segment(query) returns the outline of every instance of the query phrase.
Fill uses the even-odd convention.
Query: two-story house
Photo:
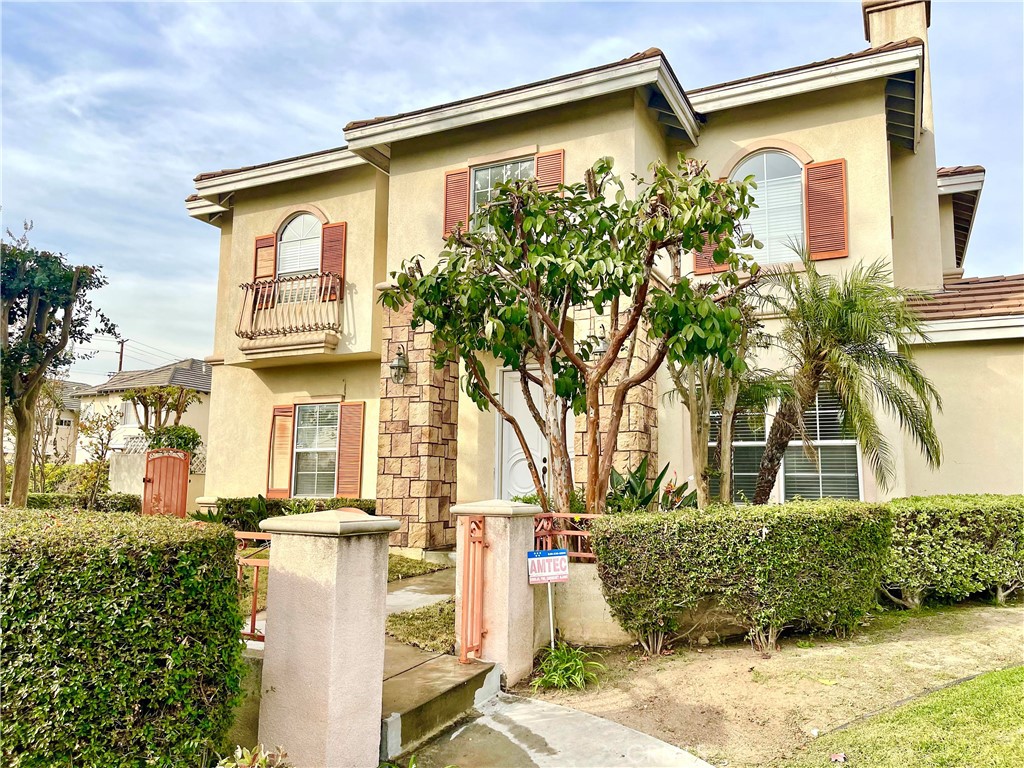
[[[784,463],[775,497],[835,495],[868,499],[913,493],[1024,490],[1024,277],[962,280],[964,262],[985,172],[973,166],[937,169],[927,43],[931,5],[921,0],[863,0],[866,51],[692,90],[685,89],[662,52],[653,48],[615,63],[409,113],[352,122],[345,127],[345,147],[248,167],[200,174],[186,206],[190,215],[221,229],[211,410],[207,493],[224,495],[377,497],[379,511],[402,520],[393,544],[427,548],[453,544],[450,504],[528,491],[518,443],[495,412],[480,412],[459,389],[459,370],[432,367],[429,332],[410,330],[408,312],[385,311],[376,303],[377,287],[411,255],[437,255],[446,233],[489,197],[498,179],[535,177],[543,187],[579,180],[597,157],[612,156],[624,180],[684,151],[720,177],[756,176],[758,206],[748,224],[765,246],[756,256],[763,265],[794,261],[786,242],[803,241],[822,271],[838,273],[860,260],[886,260],[897,284],[931,291],[939,298],[925,306],[933,341],[917,353],[946,400],[938,425],[946,457],[941,471],[930,470],[891,420],[882,420],[902,456],[896,486],[883,492],[862,468],[857,445],[838,432],[834,404],[823,394],[812,416],[820,465],[793,457]],[[661,374],[630,404],[618,445],[626,465],[647,454],[685,479],[691,466],[685,409],[663,396],[670,384]],[[509,410],[524,409],[520,387],[502,386],[505,373],[492,362],[488,371]],[[737,486],[759,454],[756,434],[737,445]],[[693,271],[700,275],[713,265],[694,253]],[[393,360],[409,365],[405,377],[393,375]]]

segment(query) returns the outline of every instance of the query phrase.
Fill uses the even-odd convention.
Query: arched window
[[[752,175],[758,187],[752,194],[757,207],[752,209],[743,228],[764,246],[760,249],[753,248],[748,251],[760,265],[797,260],[799,256],[792,248],[805,245],[803,171],[801,164],[789,154],[776,150],[768,150],[751,155],[736,167],[731,177],[735,182]]]
[[[320,271],[322,226],[318,218],[308,213],[301,213],[292,218],[280,232],[277,253],[277,273],[278,277],[316,273]]]

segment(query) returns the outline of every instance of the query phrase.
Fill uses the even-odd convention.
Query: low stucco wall
[[[623,630],[613,615],[603,594],[596,564],[592,563],[572,562],[570,566],[569,581],[554,585],[555,620],[561,639],[573,644],[606,647],[629,644],[634,641],[632,635]],[[545,611],[544,626],[546,627],[547,594],[539,595],[536,602],[541,602]]]
[[[258,743],[258,737],[263,661],[263,650],[246,649],[243,654],[244,670],[241,687],[242,697],[234,712],[234,720],[225,737],[224,754],[230,754],[238,745],[249,748]]]

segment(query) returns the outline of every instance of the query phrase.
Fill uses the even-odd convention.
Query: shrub
[[[101,494],[109,491],[109,463],[105,461],[92,461],[80,464],[66,464],[55,468],[52,474],[47,477],[46,492],[67,493],[83,495],[92,493]]]
[[[546,650],[537,671],[537,675],[531,682],[531,689],[552,688],[566,690],[571,688],[580,689],[597,680],[597,672],[605,669],[604,665],[592,659],[596,657],[600,658],[600,654],[588,652],[583,649],[559,642],[554,649]]]
[[[88,508],[90,499],[88,493],[36,493],[28,495],[27,508],[32,509],[57,510],[74,508],[83,510]],[[123,493],[104,493],[97,496],[94,503],[94,510],[102,512],[115,512],[141,514],[142,506],[141,498],[138,494]]]
[[[582,515],[586,513],[585,497],[581,489],[574,487],[570,493],[570,507],[568,511],[571,514]],[[532,493],[511,497],[511,501],[535,505],[540,506],[540,499],[537,493]],[[553,499],[549,499],[549,507],[554,511]]]
[[[253,497],[219,498],[217,502],[217,520],[235,530],[252,531],[259,531],[259,523],[264,519],[292,514],[295,500],[291,499],[265,499],[261,496]],[[374,514],[376,509],[376,501],[372,499],[320,498],[308,500],[314,502],[316,510],[352,507]]]
[[[192,427],[184,425],[171,425],[152,429],[148,434],[148,446],[150,450],[162,448],[170,448],[185,451],[194,454],[202,445],[201,435]]]
[[[887,595],[898,604],[910,608],[919,607],[929,594],[945,600],[957,600],[988,589],[994,590],[999,601],[1024,583],[1024,496],[975,495],[898,498],[890,503],[893,517],[893,539],[892,556],[884,572],[883,587]]]
[[[624,628],[638,635],[649,654],[658,653],[665,638],[677,629],[678,615],[710,598],[744,624],[755,647],[769,652],[783,628],[794,627],[841,633],[850,631],[874,604],[882,569],[890,544],[891,521],[885,505],[833,500],[766,506],[739,507],[723,506],[700,510],[604,516],[594,522],[592,530],[600,577],[612,611]]]
[[[0,513],[0,553],[3,563],[3,589],[0,750],[5,765],[22,767],[65,765],[114,767],[200,765],[207,750],[224,738],[242,675],[234,538],[226,528],[167,518],[119,514],[85,515],[66,512],[7,510]]]

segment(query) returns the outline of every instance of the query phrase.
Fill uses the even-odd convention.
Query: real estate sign
[[[552,550],[537,550],[528,552],[528,565],[529,581],[530,585],[539,584],[545,584],[568,581],[568,553],[566,549],[554,549]]]

